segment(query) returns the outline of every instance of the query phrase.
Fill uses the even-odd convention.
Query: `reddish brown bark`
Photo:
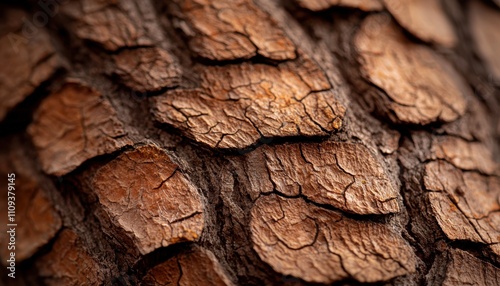
[[[16,173],[17,272],[15,281],[3,266],[2,282],[11,285],[357,285],[500,285],[500,174],[499,159],[500,57],[498,53],[500,8],[497,1],[467,0],[462,1],[392,0],[349,1],[187,0],[164,1],[86,0],[52,4],[57,10],[45,10],[35,1],[1,4],[0,37],[0,170],[2,175]],[[5,267],[8,259],[7,194],[0,195],[0,256]],[[25,18],[33,20],[46,12],[48,23],[34,27],[37,33],[27,34]]]

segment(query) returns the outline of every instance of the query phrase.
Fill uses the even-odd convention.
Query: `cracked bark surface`
[[[342,119],[345,113],[345,107],[336,100],[336,95],[323,72],[309,58],[301,61],[281,64],[276,67],[262,64],[249,64],[245,63],[220,67],[197,66],[202,78],[199,88],[174,90],[151,99],[151,110],[158,122],[172,125],[194,140],[214,148],[241,149],[255,144],[260,138],[303,136],[325,136],[332,132],[339,130],[342,126]]]
[[[8,248],[9,237],[7,232],[10,228],[8,224],[16,223],[18,236],[16,257],[18,261],[22,261],[34,255],[40,248],[48,243],[62,226],[62,222],[59,214],[46,193],[52,190],[53,186],[47,186],[40,180],[36,168],[29,156],[27,156],[25,147],[20,140],[10,138],[3,143],[0,155],[0,171],[5,174],[11,173],[15,173],[16,179],[22,183],[16,190],[20,195],[16,201],[17,209],[22,210],[16,213],[15,222],[9,221],[7,216],[2,217],[1,235],[0,244],[1,250],[0,254],[3,264],[9,264],[5,261],[10,257],[10,252]],[[0,198],[0,211],[6,214],[8,213],[8,204],[7,191]],[[20,146],[17,148],[11,148],[14,146]]]
[[[500,269],[490,264],[478,259],[464,251],[458,250],[451,250],[443,254],[443,256],[437,259],[432,271],[441,274],[439,275],[441,282],[437,279],[431,282],[442,283],[441,285],[449,286],[454,285],[497,285],[500,281]]]
[[[433,158],[445,160],[460,169],[467,170],[475,170],[485,174],[498,174],[498,164],[493,159],[490,148],[489,150],[486,145],[480,142],[469,142],[458,137],[447,136],[443,136],[435,139],[431,147],[431,151],[433,154]]]
[[[500,126],[496,44],[499,9],[492,0],[439,1],[345,0],[284,1],[278,0],[179,0],[169,1],[87,0],[61,2],[47,23],[32,36],[26,37],[26,22],[48,12],[33,1],[0,3],[0,173],[16,173],[17,280],[8,279],[6,266],[0,269],[1,285],[433,285],[500,285]],[[5,265],[8,257],[5,215],[0,226],[0,257]],[[0,213],[7,213],[7,193],[0,195]]]
[[[432,191],[428,195],[432,209],[441,228],[450,239],[457,240],[468,240],[483,243],[494,247],[494,245],[500,243],[500,182],[499,178],[495,176],[489,177],[483,176],[475,172],[462,172],[445,162],[439,161],[428,163],[425,167],[424,186],[428,191]]]
[[[374,15],[367,18],[363,23],[354,40],[355,46],[359,53],[359,60],[363,76],[370,82],[385,92],[388,98],[376,98],[374,104],[378,104],[380,111],[391,120],[398,123],[426,124],[437,121],[448,122],[453,121],[465,113],[466,105],[465,95],[469,92],[468,87],[464,85],[460,76],[448,62],[429,48],[409,41],[389,17],[385,15]]]
[[[198,247],[194,247],[179,254],[156,266],[149,271],[143,279],[141,285],[147,286],[162,285],[169,285],[173,284],[189,286],[202,285],[227,286],[234,285],[229,279],[227,275],[214,255],[208,250]]]
[[[273,60],[279,61],[292,59],[296,57],[295,46],[278,26],[271,16],[257,6],[250,0],[241,0],[233,1],[227,0],[217,1],[178,0],[172,1],[176,7],[172,13],[178,20],[177,24],[190,39],[189,44],[190,48],[200,57],[217,61],[243,59],[247,59],[258,55]]]
[[[58,236],[50,252],[40,258],[38,262],[38,268],[39,274],[47,285],[100,285],[103,281],[103,273],[104,269],[99,269],[99,265],[95,259],[91,257],[79,238],[72,230],[63,230]]]
[[[2,101],[0,108],[0,120],[4,119],[7,113],[33,93],[38,86],[53,76],[57,69],[61,68],[63,63],[56,53],[48,33],[44,30],[29,33],[30,37],[24,37],[27,33],[23,27],[22,19],[28,16],[24,11],[16,9],[2,11],[2,17],[9,17],[9,22],[4,21],[0,26],[0,57],[5,60],[1,63],[5,66],[0,70],[0,81],[2,85],[0,92],[0,101]]]
[[[344,217],[340,214],[311,205],[307,205],[303,199],[287,199],[273,194],[258,199],[252,209],[252,219],[250,225],[255,250],[264,261],[268,263],[277,271],[286,275],[300,277],[309,282],[329,283],[350,277],[360,282],[374,282],[388,280],[394,277],[415,271],[415,257],[409,245],[400,237],[391,231],[386,225],[367,222],[362,222]],[[384,245],[375,242],[384,240]]]
[[[117,69],[116,73],[120,78],[124,85],[132,89],[143,93],[160,90],[169,87],[174,87],[179,84],[181,73],[177,60],[167,51],[163,49],[154,47],[152,48],[141,48],[130,50],[124,50],[115,56],[114,59]]]
[[[95,156],[110,153],[132,143],[128,138],[123,125],[116,116],[116,112],[108,101],[97,91],[90,87],[76,81],[70,81],[41,104],[35,113],[33,123],[29,126],[28,131],[38,152],[42,167],[47,173],[60,176],[73,170],[86,160]]]
[[[62,14],[68,18],[67,22],[70,28],[76,37],[84,40],[93,42],[101,46],[106,50],[115,51],[123,48],[137,46],[148,46],[156,44],[161,40],[161,31],[154,19],[154,11],[150,11],[146,9],[147,5],[139,5],[133,1],[97,0],[86,0],[84,1],[71,1],[61,6]]]
[[[398,194],[393,183],[389,178],[380,164],[366,146],[359,144],[329,142],[320,144],[313,143],[275,146],[276,147],[265,146],[247,155],[245,161],[245,172],[252,172],[257,174],[250,181],[248,191],[254,199],[262,193],[267,194],[275,191],[288,197],[303,196],[318,204],[330,205],[344,211],[359,214],[383,214],[396,213],[400,210],[397,202]]]
[[[173,163],[167,154],[156,146],[149,145],[140,147],[133,151],[124,153],[98,170],[93,179],[93,188],[99,199],[99,203],[103,207],[113,223],[119,228],[124,230],[131,237],[141,254],[146,254],[158,248],[185,241],[195,241],[200,237],[204,222],[202,201],[198,192],[195,188],[180,172],[177,165]]]

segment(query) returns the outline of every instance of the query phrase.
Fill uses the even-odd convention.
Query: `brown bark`
[[[167,1],[87,0],[83,1],[32,1],[0,4],[0,131],[0,173],[16,173],[16,279],[9,278],[7,268],[2,266],[2,283],[9,285],[279,285],[500,285],[500,171],[499,162],[500,54],[496,51],[500,42],[500,8],[498,1],[362,0],[181,0]],[[7,192],[0,195],[0,258],[6,267],[8,256]],[[42,14],[48,19],[40,25]]]

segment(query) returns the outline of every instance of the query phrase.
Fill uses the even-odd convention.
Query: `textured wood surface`
[[[57,3],[46,24],[34,26],[36,33],[27,34],[26,21],[46,12],[36,1],[0,3],[0,173],[16,173],[17,280],[7,279],[7,193],[0,194],[0,231],[1,285],[438,285],[500,285],[500,113],[499,1],[365,0],[220,0],[133,1],[129,0],[88,0]]]
[[[194,247],[193,248],[179,254],[156,266],[150,270],[142,280],[141,285],[169,285],[173,284],[189,286],[206,285],[229,286],[234,285],[229,279],[227,275],[213,254],[205,249]]]
[[[415,258],[408,244],[399,236],[392,232],[387,225],[368,222],[362,222],[346,218],[337,213],[308,204],[302,199],[284,198],[273,194],[258,199],[252,209],[252,218],[250,226],[255,250],[262,259],[269,264],[277,271],[286,275],[291,275],[312,282],[329,283],[350,277],[360,282],[374,282],[388,280],[394,277],[415,272]],[[374,243],[365,243],[370,240]],[[375,243],[384,241],[384,244]]]
[[[462,83],[463,81],[451,65],[428,47],[410,42],[388,16],[376,15],[365,19],[355,39],[355,45],[360,55],[359,59],[362,73],[366,79],[384,91],[389,98],[376,98],[376,104],[380,105],[380,110],[391,120],[398,123],[427,124],[438,120],[447,122],[455,120],[465,112],[466,106],[464,95],[469,90]]]
[[[0,99],[2,103],[0,106],[0,119],[3,119],[9,111],[35,91],[38,86],[53,76],[56,71],[62,64],[61,60],[58,56],[48,34],[45,30],[40,30],[28,41],[23,35],[23,24],[22,19],[28,16],[25,12],[15,9],[1,12],[7,17],[8,21],[3,21],[0,25],[0,55],[3,67],[0,71],[0,81],[2,85],[0,92]]]
[[[73,170],[86,160],[95,156],[110,153],[132,143],[127,137],[122,124],[116,116],[116,112],[110,103],[96,90],[77,82],[68,82],[59,90],[47,98],[39,107],[34,116],[33,123],[29,126],[28,131],[38,152],[43,169],[50,174],[63,175]]]
[[[164,247],[183,241],[196,241],[202,233],[204,223],[202,202],[199,194],[195,188],[180,172],[178,168],[163,151],[153,146],[142,146],[133,151],[124,153],[98,170],[93,179],[93,187],[99,199],[100,203],[114,224],[131,236],[140,252],[146,254],[160,247]]]

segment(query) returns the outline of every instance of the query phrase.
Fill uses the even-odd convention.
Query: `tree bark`
[[[499,162],[500,53],[500,7],[497,1],[368,0],[364,1],[310,0],[185,0],[157,1],[107,0],[61,1],[3,2],[0,11],[0,127],[1,133],[0,170],[5,179],[0,201],[2,281],[7,285],[407,285],[500,285],[500,173]],[[15,197],[15,217],[8,216],[11,197]],[[15,278],[10,278],[10,261],[14,252]],[[8,247],[12,245],[11,228],[15,228],[15,250]]]

